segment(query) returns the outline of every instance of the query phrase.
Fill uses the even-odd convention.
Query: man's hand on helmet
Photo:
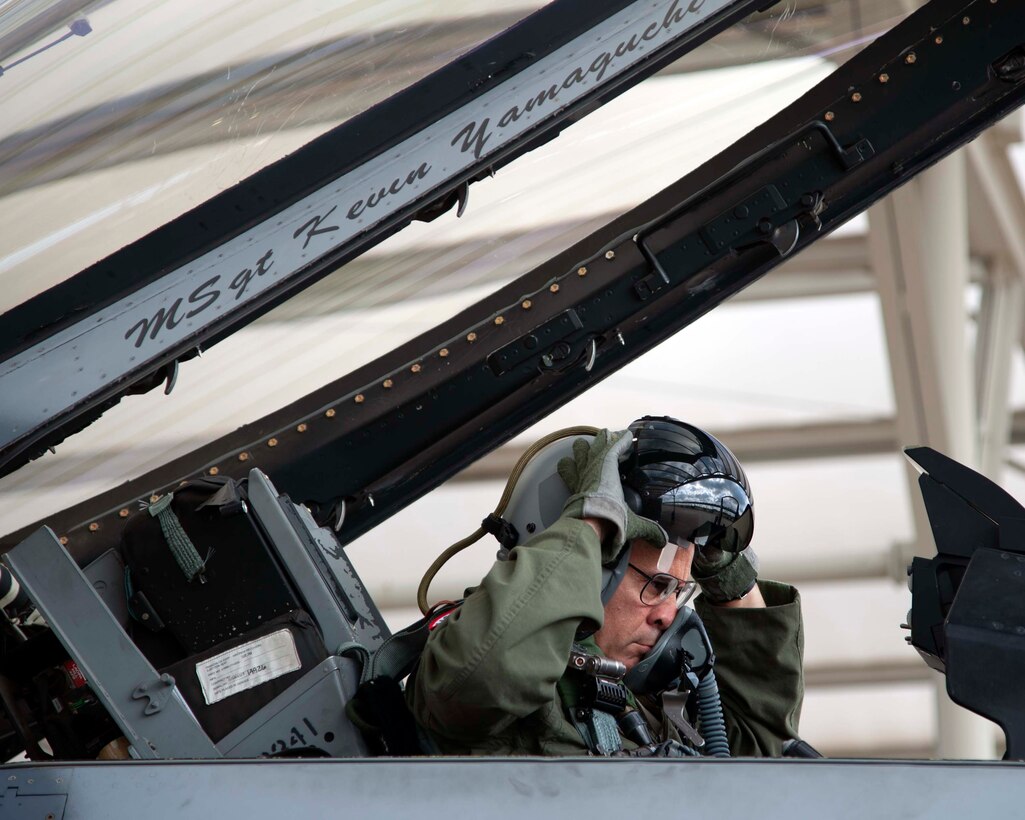
[[[727,552],[713,546],[697,546],[692,567],[692,575],[701,587],[703,596],[713,603],[724,603],[740,599],[754,588],[757,579],[758,559],[751,546],[738,553]]]
[[[620,458],[631,448],[632,438],[631,432],[602,430],[591,440],[580,438],[573,442],[573,458],[562,458],[558,464],[558,472],[572,494],[563,508],[563,515],[580,519],[600,519],[612,525],[613,533],[605,538],[602,545],[602,563],[612,562],[625,545],[635,539],[645,539],[660,548],[666,544],[666,534],[658,524],[631,512],[624,499],[619,468]]]

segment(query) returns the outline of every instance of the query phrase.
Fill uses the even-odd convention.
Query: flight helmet
[[[700,549],[718,549],[735,554],[747,548],[753,533],[753,501],[749,482],[743,469],[731,451],[713,436],[697,427],[669,417],[645,416],[628,426],[636,441],[622,467],[621,474],[626,502],[635,512],[658,523],[665,529],[670,541],[682,546],[688,542],[696,544]]]

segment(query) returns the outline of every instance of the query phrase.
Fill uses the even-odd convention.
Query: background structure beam
[[[879,285],[897,408],[897,432],[902,441],[916,441],[942,451],[963,464],[978,467],[976,431],[975,388],[968,351],[968,318],[965,302],[969,276],[968,227],[964,153],[956,153],[900,189],[871,209],[869,243]],[[956,705],[946,696],[944,679],[938,692],[938,756],[948,758],[991,758],[994,754],[992,725]],[[914,508],[915,538],[903,557],[933,553],[928,524],[915,483],[917,476],[909,463],[907,472]]]

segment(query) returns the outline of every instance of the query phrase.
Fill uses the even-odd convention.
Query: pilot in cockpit
[[[799,595],[792,586],[757,578],[757,562],[752,548],[753,504],[748,478],[732,453],[713,436],[689,424],[666,417],[644,417],[625,430],[576,439],[557,464],[559,486],[541,483],[530,489],[538,496],[520,539],[460,603],[433,609],[430,635],[416,671],[406,687],[406,699],[426,740],[440,753],[502,755],[761,756],[801,753],[797,727],[803,695],[803,639]],[[550,523],[536,507],[566,500]]]

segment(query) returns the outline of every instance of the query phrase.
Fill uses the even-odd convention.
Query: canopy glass
[[[0,121],[0,200],[8,223],[0,236],[0,309],[10,307],[78,271],[426,75],[534,10],[531,3],[490,4],[485,16],[474,3],[352,2],[326,9],[311,0],[290,4],[286,15],[278,3],[135,5],[117,1],[78,4],[73,13],[43,25],[47,6],[32,3],[0,29],[0,108],[13,115]],[[15,493],[21,500],[0,512],[0,531],[7,532],[142,473],[322,386],[435,325],[649,197],[791,102],[894,21],[890,3],[799,1],[751,17],[503,169],[496,178],[473,184],[467,213],[414,224],[182,368],[175,393],[128,397],[97,422],[47,455],[0,482],[0,493]],[[767,401],[737,401],[737,378],[720,369],[701,400],[719,397],[749,410],[729,416],[742,424],[757,405],[772,419],[887,412],[892,405],[884,375],[870,390],[793,411],[801,393]],[[692,394],[698,371],[688,365],[674,394]],[[655,365],[637,364],[627,377],[649,384]],[[753,328],[775,321],[752,306]],[[876,316],[870,297],[856,309]],[[866,276],[855,258],[850,277]],[[744,380],[749,397],[763,389]],[[871,356],[884,355],[878,335]],[[675,340],[663,355],[674,360]]]

